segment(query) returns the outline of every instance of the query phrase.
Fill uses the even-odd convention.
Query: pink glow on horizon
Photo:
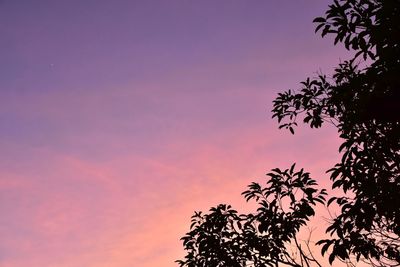
[[[62,253],[60,260],[44,262],[39,259],[37,264],[64,266],[108,266],[112,264],[118,266],[131,266],[133,262],[140,261],[143,266],[158,266],[164,262],[178,258],[182,255],[179,238],[187,230],[189,218],[193,210],[207,210],[210,206],[223,202],[231,203],[238,208],[245,203],[239,195],[248,183],[255,180],[262,182],[264,173],[273,167],[280,165],[286,161],[279,154],[265,155],[265,150],[261,153],[256,149],[271,146],[272,136],[268,140],[261,138],[264,134],[260,128],[243,134],[238,138],[223,140],[228,144],[232,144],[233,148],[211,146],[203,143],[190,142],[196,151],[192,158],[171,159],[167,157],[144,159],[128,157],[115,160],[103,165],[99,165],[68,157],[52,155],[53,165],[59,166],[57,173],[65,173],[69,180],[79,187],[90,185],[98,187],[97,191],[103,192],[99,203],[95,203],[87,197],[76,199],[68,194],[53,193],[42,189],[43,198],[51,202],[41,202],[32,212],[34,216],[30,226],[38,237],[50,243],[46,245],[28,244],[22,251],[18,244],[19,253],[33,253],[27,262],[22,259],[17,260],[9,266],[25,266],[49,247],[72,250],[74,254]],[[135,187],[135,180],[129,178],[147,174],[150,177],[166,177],[155,181],[150,180],[140,182],[144,187],[155,189],[157,184],[163,186],[155,191]],[[176,143],[170,151],[177,151],[186,154],[191,149]],[[128,166],[133,162],[139,163],[143,174],[133,170]],[[322,157],[315,164],[329,166]],[[292,158],[298,157],[298,152],[292,151]],[[326,140],[321,144],[325,146],[332,140]],[[170,177],[178,180],[162,181]],[[138,192],[132,196],[130,188]],[[321,143],[317,143],[315,149],[319,149]],[[78,251],[87,251],[82,254],[75,254]]]

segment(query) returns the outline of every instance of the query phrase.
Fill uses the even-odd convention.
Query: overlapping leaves
[[[321,17],[314,20],[318,25],[316,30],[321,31],[322,35],[331,34],[335,36],[335,43],[343,43],[346,48],[355,51],[355,57],[338,65],[332,78],[328,80],[326,76],[321,75],[315,79],[308,79],[303,84],[303,89],[297,93],[290,90],[278,95],[274,102],[273,116],[277,118],[281,128],[287,128],[293,133],[299,117],[313,128],[321,127],[324,122],[331,122],[336,126],[343,142],[339,150],[342,154],[341,161],[329,170],[334,188],[341,188],[347,195],[340,198],[332,198],[329,202],[335,202],[342,210],[327,230],[334,237],[320,242],[324,253],[330,248],[330,263],[336,258],[347,259],[351,255],[355,255],[358,260],[362,257],[371,260],[372,265],[400,265],[400,103],[400,1],[396,0],[387,1],[359,0],[340,0],[330,5],[325,17]],[[365,59],[369,59],[364,68],[360,68],[358,62],[360,54]]]
[[[291,266],[302,266],[301,262],[307,257],[310,262],[316,260],[302,251],[297,259],[290,253],[289,247],[297,242],[296,236],[302,226],[306,224],[310,217],[314,215],[314,208],[317,203],[324,203],[326,194],[325,190],[317,190],[315,180],[311,179],[308,173],[302,170],[296,171],[293,164],[289,170],[274,169],[266,175],[269,177],[265,187],[253,182],[243,194],[247,201],[256,201],[258,208],[254,213],[248,213],[240,214],[230,206],[222,204],[212,208],[208,214],[198,212],[193,215],[191,230],[182,239],[187,254],[184,260],[177,261],[180,266],[196,267],[243,266],[276,266],[279,262]]]

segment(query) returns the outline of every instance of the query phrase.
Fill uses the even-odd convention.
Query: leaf
[[[329,257],[329,264],[332,264],[335,259],[335,256],[337,256],[333,253],[331,253]]]
[[[333,201],[337,200],[337,197],[332,197],[328,200],[327,205],[328,207]]]
[[[331,244],[331,242],[328,242],[331,240],[324,240],[327,241],[323,246],[321,250],[321,253],[324,257],[324,255],[330,246]],[[317,245],[319,243],[318,241]]]
[[[326,20],[326,19],[322,17],[318,17],[314,19],[313,22],[314,23],[318,23],[327,21]]]

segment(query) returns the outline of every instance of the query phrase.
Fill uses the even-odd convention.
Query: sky
[[[195,210],[206,210],[220,203],[232,203],[236,209],[246,209],[246,204],[240,195],[252,181],[264,182],[266,172],[275,167],[286,168],[294,162],[309,171],[322,186],[329,187],[330,183],[326,172],[338,159],[337,147],[340,142],[333,126],[314,131],[301,126],[294,136],[278,128],[277,122],[271,119],[272,102],[277,93],[287,89],[300,89],[299,82],[322,71],[328,73],[347,55],[341,47],[334,47],[331,39],[322,39],[314,33],[312,19],[323,14],[329,2],[318,0],[288,1],[208,1],[177,0],[159,1],[51,0],[31,1],[0,0],[0,267],[172,267],[184,254],[180,239],[189,229],[190,217]],[[324,227],[324,218],[316,218],[318,227]]]

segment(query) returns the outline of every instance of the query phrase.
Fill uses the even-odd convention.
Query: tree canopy
[[[306,224],[310,217],[314,215],[314,208],[317,203],[324,203],[326,192],[315,188],[316,183],[304,169],[295,172],[295,164],[288,170],[273,169],[268,175],[269,179],[265,187],[253,182],[243,194],[246,200],[255,200],[259,206],[255,213],[239,214],[228,205],[222,204],[210,209],[210,214],[195,213],[192,219],[191,231],[182,238],[184,246],[188,253],[185,259],[177,261],[182,266],[194,267],[199,266],[228,266],[232,267],[249,266],[275,266],[279,263],[292,266],[302,266],[300,262],[305,261],[317,262],[309,251],[302,250],[297,238],[300,228]],[[297,260],[292,255],[294,251],[300,255]],[[287,250],[290,245],[291,251]]]
[[[339,207],[339,213],[326,230],[330,238],[318,241],[323,255],[328,252],[330,264],[336,259],[347,261],[354,255],[356,261],[367,260],[372,266],[400,266],[400,0],[335,0],[328,8],[324,16],[315,19],[316,29],[322,36],[333,35],[335,45],[341,43],[349,50],[354,51],[354,57],[339,64],[332,77],[321,74],[315,78],[307,78],[299,91],[288,90],[279,94],[275,100],[272,112],[280,126],[294,132],[299,120],[313,128],[318,128],[328,122],[335,125],[343,142],[339,149],[342,156],[340,161],[328,171],[333,187],[343,190],[342,197],[331,197],[326,204],[336,203]],[[243,194],[247,200],[256,200],[260,208],[253,214],[239,214],[225,204],[212,209],[209,214],[195,213],[191,230],[183,239],[183,244],[188,253],[185,259],[177,262],[182,266],[277,266],[281,263],[293,266],[309,266],[318,263],[309,251],[298,245],[296,236],[301,226],[305,225],[313,214],[316,202],[324,203],[325,191],[316,188],[316,183],[302,170],[295,172],[294,166],[284,171],[275,168],[269,175],[269,179],[265,188],[253,182]],[[291,254],[290,249],[297,250],[297,258]],[[293,194],[295,188],[301,191],[300,195]]]

